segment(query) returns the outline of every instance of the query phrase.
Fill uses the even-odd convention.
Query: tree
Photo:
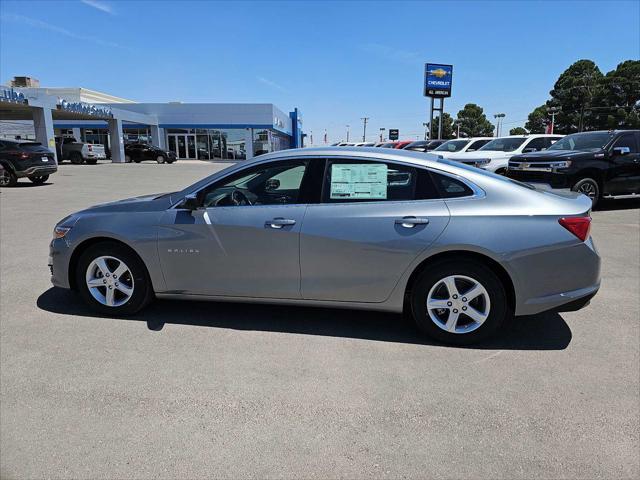
[[[494,125],[488,120],[481,107],[472,103],[470,103],[465,105],[463,109],[458,112],[454,127],[460,127],[460,137],[493,136]]]
[[[525,128],[521,127],[514,127],[516,128],[512,128],[509,132],[510,135],[524,135],[528,134],[527,130]]]
[[[450,139],[454,137],[453,132],[453,120],[450,114],[443,112],[443,122],[442,139]],[[431,133],[432,138],[437,138],[440,117],[435,117],[433,121],[433,127]]]
[[[640,61],[634,60],[628,60],[619,64],[615,70],[608,72],[602,80],[602,87],[594,103],[593,111],[599,128],[604,129],[627,128],[640,128]]]
[[[547,112],[547,105],[541,105],[533,110],[528,116],[528,120],[525,124],[525,129],[530,133],[545,133],[548,119]]]
[[[595,63],[590,60],[579,60],[566,69],[559,77],[550,93],[551,101],[546,105],[560,107],[561,111],[557,114],[555,124],[554,133],[570,133],[578,131],[597,129],[599,119],[591,109],[595,99],[600,98],[603,85],[603,75]]]

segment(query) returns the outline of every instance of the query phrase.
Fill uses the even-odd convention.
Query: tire
[[[33,175],[35,176],[30,176],[28,177],[31,182],[37,185],[45,183],[49,178],[49,175],[43,175],[37,176],[39,175]]]
[[[443,261],[430,266],[419,277],[413,287],[411,297],[411,308],[414,320],[418,328],[427,335],[444,343],[455,345],[467,345],[479,342],[491,336],[511,314],[504,286],[496,274],[484,264],[470,260],[461,261]],[[452,279],[456,292],[450,294],[448,284]],[[464,295],[472,290],[480,293],[469,298]],[[457,319],[457,322],[448,323],[448,319]],[[428,300],[434,308],[427,308]],[[473,312],[476,321],[469,316]]]
[[[160,156],[157,156],[156,160],[158,164],[162,164],[165,163],[165,157],[162,155],[158,155]]]
[[[131,158],[129,155],[125,155],[125,163],[131,163],[132,159]],[[137,160],[136,163],[138,163]]]
[[[598,182],[594,179],[589,177],[585,177],[577,181],[573,186],[571,190],[573,191],[582,193],[586,195],[591,199],[594,208],[600,199],[600,188]]]
[[[86,162],[89,165],[96,165],[97,163],[97,159],[87,159]]]
[[[0,187],[15,187],[18,181],[17,177],[14,172],[10,169],[4,166],[0,166]]]
[[[171,164],[175,162],[175,160],[171,159],[167,159],[166,163],[169,164]]]
[[[106,241],[91,246],[81,254],[74,273],[77,287],[82,298],[89,306],[100,314],[120,316],[132,315],[144,308],[153,298],[154,294],[147,270],[141,259],[129,248],[119,243]],[[122,272],[122,276],[113,277],[121,265],[127,270]],[[97,285],[90,289],[87,283],[90,279]],[[130,289],[130,294],[124,292]]]
[[[71,163],[77,165],[82,164],[84,160],[82,156],[83,155],[78,152],[72,152],[70,156],[70,159]]]

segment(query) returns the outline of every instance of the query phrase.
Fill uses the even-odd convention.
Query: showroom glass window
[[[238,206],[233,203],[234,192],[240,192],[240,198],[246,198],[251,205],[280,205],[295,204],[299,202],[303,178],[310,161],[300,160],[289,160],[278,162],[270,162],[265,165],[260,165],[243,170],[206,188],[198,194],[204,208],[228,206]]]

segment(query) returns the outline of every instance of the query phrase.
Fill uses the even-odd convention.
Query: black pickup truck
[[[509,178],[532,184],[540,184],[541,188],[569,189],[583,193],[591,198],[594,205],[601,199],[640,198],[640,130],[616,130],[587,132],[568,135],[556,142],[546,150],[513,156],[509,162],[506,174]]]

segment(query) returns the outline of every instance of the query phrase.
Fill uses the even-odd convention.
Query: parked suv
[[[176,159],[176,154],[173,152],[168,152],[155,146],[143,143],[126,144],[124,148],[125,152],[125,161],[139,163],[145,160],[153,160],[160,164],[165,163],[173,163]]]
[[[463,153],[455,155],[449,155],[449,159],[457,161],[474,166],[500,174],[504,174],[507,168],[509,159],[513,156],[518,154],[545,150],[562,137],[561,135],[534,134],[536,135],[517,135],[495,138],[474,152]]]
[[[0,140],[0,186],[7,186],[11,187],[16,185],[19,178],[27,177],[33,184],[41,184],[47,181],[50,175],[57,171],[57,164],[53,153],[40,143],[32,142],[5,140]]]
[[[96,164],[98,159],[106,159],[107,157],[104,146],[101,144],[90,144],[77,141],[74,137],[56,137],[56,147],[59,163],[63,163],[63,160],[68,159],[74,164],[81,164],[85,162],[88,164]]]
[[[476,151],[486,144],[495,139],[494,137],[473,137],[471,138],[464,138],[448,140],[444,143],[433,150],[433,153],[441,156],[444,158],[449,158],[454,155],[463,153]]]
[[[630,131],[600,131],[571,134],[558,141],[546,151],[513,156],[510,161],[507,172],[508,177],[529,183],[538,184],[543,188],[562,189],[569,189],[583,193],[591,198],[594,205],[601,199],[640,198],[640,129]]]

